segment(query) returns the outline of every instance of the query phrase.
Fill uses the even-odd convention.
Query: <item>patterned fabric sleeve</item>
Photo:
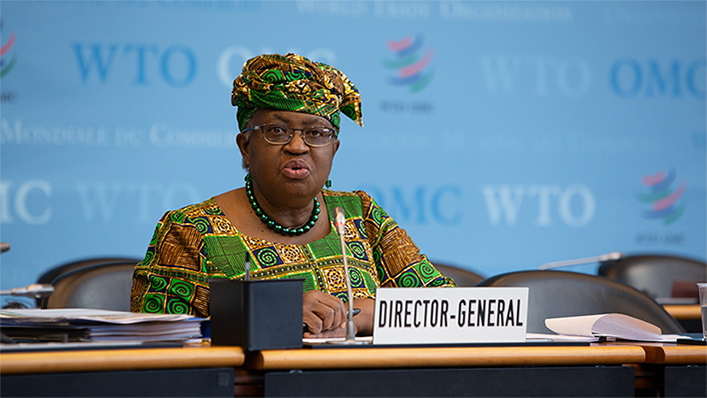
[[[366,193],[362,191],[354,191],[362,198],[363,214],[366,233],[371,244],[379,279],[382,287],[421,287],[456,286],[453,280],[440,273],[429,261],[426,256],[420,253],[419,249],[405,231]]]
[[[201,254],[201,237],[196,227],[186,216],[187,210],[171,211],[166,213],[159,222],[148,248],[145,259],[138,263],[134,272],[131,296],[131,311],[136,312],[189,314],[201,317],[208,317],[208,308],[209,292],[207,282],[208,275],[204,266],[205,260]]]

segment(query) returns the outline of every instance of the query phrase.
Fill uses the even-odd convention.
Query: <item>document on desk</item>
[[[674,341],[674,335],[669,335],[663,336],[660,328],[652,324],[634,317],[618,313],[602,314],[552,318],[545,319],[545,325],[551,330],[563,336],[575,337],[596,338],[602,337],[610,339],[617,339],[641,341]]]
[[[22,309],[0,310],[0,320],[5,321],[34,321],[55,322],[68,320],[118,324],[128,324],[153,321],[167,322],[172,321],[180,321],[194,317],[189,315],[179,314],[161,314],[137,313],[122,311],[80,308],[40,309]]]
[[[309,346],[332,345],[339,344],[345,342],[346,340],[343,336],[338,338],[302,338],[303,345]],[[365,336],[361,337],[355,337],[355,341],[358,343],[364,343],[368,344],[372,343],[372,336]]]
[[[61,325],[67,328],[75,328],[88,329],[88,339],[100,341],[117,340],[161,341],[168,340],[186,340],[196,338],[201,338],[201,323],[204,319],[182,314],[152,314],[77,308],[66,309],[22,309],[0,310],[0,324],[4,327],[14,327],[18,326],[42,328],[54,325]]]
[[[599,341],[599,337],[593,336],[589,337],[587,336],[578,336],[557,334],[545,333],[526,333],[526,342],[572,342],[591,343]]]

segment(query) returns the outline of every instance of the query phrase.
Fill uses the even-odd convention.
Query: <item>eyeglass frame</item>
[[[247,128],[241,131],[241,134],[256,130],[263,132],[263,139],[268,143],[272,145],[287,145],[293,138],[296,132],[300,132],[303,142],[310,147],[323,147],[328,145],[336,138],[338,138],[338,132],[335,128],[321,127],[309,127],[301,129],[296,129],[286,125],[277,123],[271,123],[265,124]],[[304,132],[311,129],[324,129],[330,131],[329,139],[326,143],[319,145],[313,145],[307,142]],[[263,128],[269,126],[278,126],[287,130],[289,134],[289,139],[284,142],[272,142],[267,139]]]

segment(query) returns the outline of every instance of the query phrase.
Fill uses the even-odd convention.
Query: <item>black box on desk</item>
[[[237,345],[248,351],[272,349],[302,348],[302,305],[303,279],[257,280],[248,281],[224,279],[209,279],[211,292],[210,305],[211,341],[213,345]]]

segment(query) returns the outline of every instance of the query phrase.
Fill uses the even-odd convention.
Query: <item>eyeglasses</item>
[[[305,144],[311,147],[318,147],[325,146],[331,142],[336,136],[336,130],[324,127],[310,127],[303,129],[294,129],[288,126],[277,124],[267,124],[244,129],[242,134],[252,130],[261,130],[265,141],[274,145],[284,145],[290,142],[294,135],[295,131],[299,131]]]

